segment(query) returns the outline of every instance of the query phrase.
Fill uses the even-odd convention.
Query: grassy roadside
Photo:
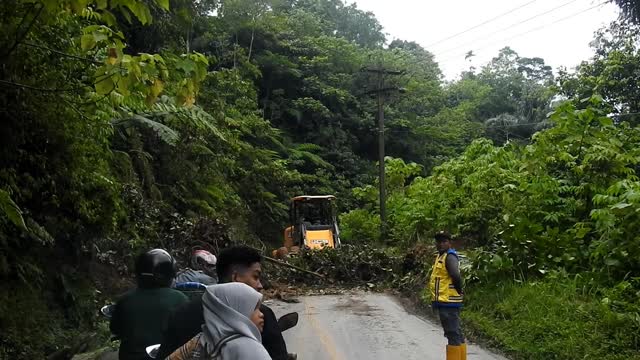
[[[488,340],[490,345],[502,350],[512,359],[612,359],[640,359],[640,318],[638,314],[639,304],[625,304],[616,300],[616,289],[595,292],[579,285],[579,280],[566,278],[548,278],[539,282],[486,284],[468,289],[466,305],[463,315],[466,330],[470,335]]]

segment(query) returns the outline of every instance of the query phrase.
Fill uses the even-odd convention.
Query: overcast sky
[[[347,0],[348,4],[355,1],[360,9],[373,12],[382,25],[389,41],[397,38],[410,41],[415,41],[434,54],[446,78],[453,79],[472,65],[478,67],[490,60],[505,46],[510,46],[522,57],[541,57],[555,69],[561,66],[572,68],[593,55],[588,43],[593,39],[594,31],[616,19],[619,10],[615,5],[598,0],[439,0]],[[465,53],[471,49],[476,56],[470,61],[465,60]]]

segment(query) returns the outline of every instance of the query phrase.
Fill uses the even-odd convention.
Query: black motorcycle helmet
[[[135,269],[137,281],[140,288],[149,288],[170,287],[176,275],[176,263],[173,257],[166,251],[162,249],[154,249],[138,256],[135,266]]]

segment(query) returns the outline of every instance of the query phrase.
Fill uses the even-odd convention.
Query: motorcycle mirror
[[[114,306],[115,305],[104,305],[100,310],[101,314],[106,317],[109,318],[111,318],[113,314]]]
[[[294,313],[289,313],[279,318],[277,322],[281,332],[283,332],[294,327],[298,324],[299,318],[299,314],[296,312],[292,312]]]
[[[155,359],[161,346],[161,344],[156,344],[146,347],[146,349],[145,349],[147,354],[150,358]]]

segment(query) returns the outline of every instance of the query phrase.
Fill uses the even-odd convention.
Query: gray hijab
[[[267,360],[271,359],[262,345],[260,332],[256,325],[249,318],[262,298],[261,294],[249,286],[243,283],[228,283],[226,284],[209,286],[203,296],[203,309],[205,322],[202,339],[206,349],[210,351],[223,339],[229,336],[238,334],[243,336],[228,342],[222,349],[221,356],[223,360]]]

